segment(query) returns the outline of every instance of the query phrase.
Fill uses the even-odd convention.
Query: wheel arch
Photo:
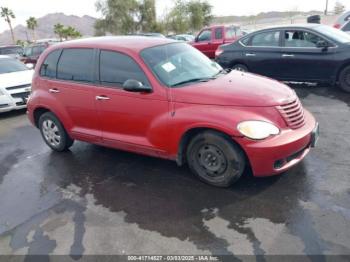
[[[176,161],[179,166],[181,166],[186,163],[186,151],[189,144],[191,140],[192,139],[197,135],[203,132],[210,131],[212,131],[218,133],[222,135],[227,139],[239,147],[242,151],[246,160],[247,166],[251,166],[250,165],[249,159],[245,151],[241,146],[239,143],[237,143],[233,137],[227,133],[221,130],[215,128],[205,127],[193,127],[195,128],[188,129],[182,136],[179,143],[177,156]]]
[[[53,113],[52,111],[45,107],[40,106],[40,107],[35,108],[33,112],[34,125],[38,128],[39,128],[39,120],[42,115],[47,112],[51,112]]]
[[[336,83],[340,80],[339,79],[340,75],[343,70],[344,69],[349,66],[350,66],[350,60],[349,60],[345,62],[339,67],[339,69],[337,70],[336,77],[336,81],[335,79]]]

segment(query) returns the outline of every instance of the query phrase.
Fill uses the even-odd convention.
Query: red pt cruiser
[[[179,165],[186,163],[199,178],[212,185],[225,187],[230,185],[242,176],[246,167],[250,166],[255,176],[268,176],[278,174],[285,171],[302,160],[317,141],[318,133],[318,125],[312,115],[304,109],[294,91],[279,82],[251,74],[236,71],[229,73],[190,45],[165,39],[134,37],[102,37],[62,43],[51,47],[45,51],[38,61],[32,85],[32,93],[28,102],[28,115],[32,123],[39,128],[44,140],[53,150],[63,151],[72,146],[74,139],[133,152],[177,161]]]

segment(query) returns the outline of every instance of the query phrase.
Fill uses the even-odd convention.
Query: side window
[[[211,30],[209,29],[202,31],[198,37],[198,41],[201,42],[206,41],[210,41],[211,39]]]
[[[136,62],[130,57],[126,55],[117,52],[111,51],[106,51],[102,50],[100,54],[100,80],[101,84],[114,86],[121,87],[125,81],[131,79],[136,80],[142,82],[146,86],[150,86],[146,76],[142,70]]]
[[[41,66],[40,71],[40,76],[42,76],[52,78],[56,78],[56,74],[57,64],[59,57],[61,53],[61,50],[55,50],[48,55],[45,60]]]
[[[285,47],[303,47],[305,48],[312,47],[310,48],[317,47],[317,42],[323,40],[322,38],[316,35],[309,32],[303,31],[292,30],[290,31],[286,31],[285,34]]]
[[[215,31],[215,39],[222,39],[223,37],[223,29],[221,28],[216,28]]]
[[[349,32],[350,30],[350,22],[348,22],[343,28],[342,30],[346,32]]]
[[[245,38],[241,40],[240,40],[243,45],[248,46],[249,46],[250,38],[251,37],[246,37],[248,38]]]
[[[230,38],[233,39],[231,38],[236,38],[237,34],[238,36],[237,31],[241,29],[239,29],[235,27],[230,27],[226,28],[226,38],[230,39],[229,38]]]
[[[259,47],[278,47],[279,45],[280,32],[278,31],[272,31],[268,32],[265,32],[257,34],[253,36],[252,35],[251,46]]]
[[[69,80],[81,82],[93,82],[93,74],[94,60],[93,49],[81,49],[73,48],[71,49],[64,49],[58,63],[57,70],[57,78],[64,80]]]
[[[33,52],[32,50],[33,54],[34,55],[40,55],[45,49],[45,47],[43,46],[37,46],[33,47]]]

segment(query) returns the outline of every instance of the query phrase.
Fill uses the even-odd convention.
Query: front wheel
[[[249,71],[247,66],[246,66],[242,64],[237,64],[233,66],[232,69],[233,70],[234,70],[242,72],[247,72]]]
[[[65,151],[70,148],[73,144],[74,140],[72,140],[69,136],[61,123],[58,119],[53,113],[49,112],[47,112],[42,115],[39,120],[39,127],[43,138],[47,145],[52,149],[59,152]]]
[[[346,92],[350,93],[350,66],[346,66],[340,73],[339,78],[339,84],[340,88]]]
[[[187,149],[187,161],[191,170],[203,181],[211,185],[219,187],[228,187],[238,180],[243,174],[245,167],[245,158],[241,149],[232,141],[224,135],[220,133],[212,131],[208,131],[199,134],[192,139]]]

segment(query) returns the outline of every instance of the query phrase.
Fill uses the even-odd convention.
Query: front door
[[[148,79],[143,71],[137,63],[130,56],[118,52],[101,50],[99,55],[100,63],[99,78],[100,86],[95,94],[97,106],[101,123],[103,141],[107,145],[118,148],[157,156],[162,154],[162,150],[157,147],[158,141],[164,139],[164,125],[160,125],[168,116],[168,101],[166,95],[162,95],[157,92],[145,93],[124,91],[122,87],[124,82],[130,79],[139,81],[144,85],[150,86]]]
[[[333,44],[322,37],[306,30],[286,30],[283,34],[284,37],[282,43],[283,43],[280,66],[281,72],[279,76],[280,79],[290,81],[316,81],[329,80],[330,76],[334,74],[334,69],[337,65],[334,58],[336,47],[324,48],[318,48],[317,43],[321,41],[326,42],[331,45]]]

